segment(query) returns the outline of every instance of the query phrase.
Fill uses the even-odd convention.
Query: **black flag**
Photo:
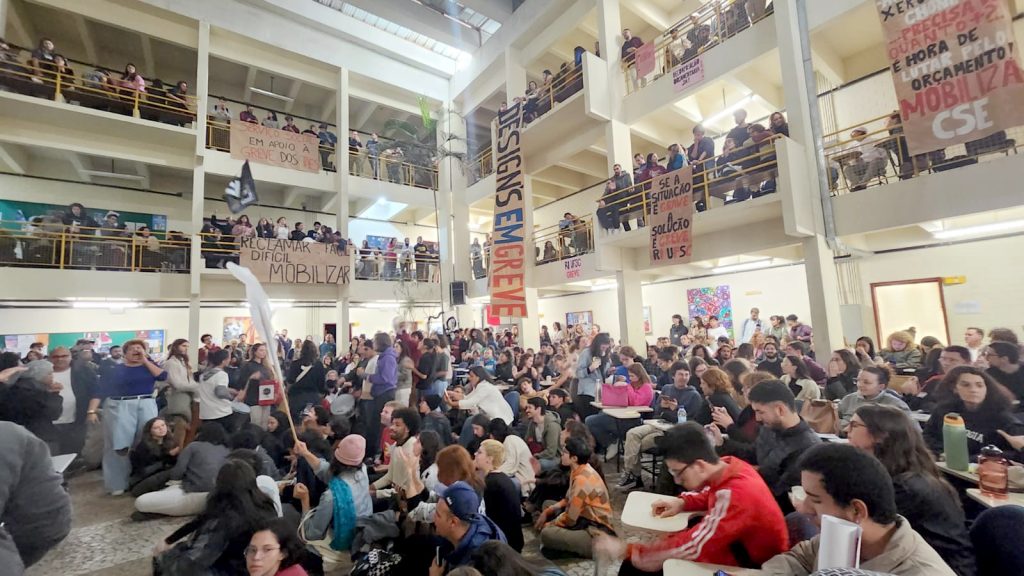
[[[231,212],[235,214],[242,212],[245,208],[258,202],[258,198],[256,192],[255,182],[252,175],[248,160],[246,160],[242,168],[241,177],[232,180],[225,189],[224,198]]]

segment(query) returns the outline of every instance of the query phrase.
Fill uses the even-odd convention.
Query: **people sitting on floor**
[[[734,566],[755,567],[788,549],[788,535],[784,518],[769,488],[754,468],[737,458],[717,455],[707,437],[704,428],[695,422],[687,422],[669,430],[658,444],[663,448],[665,465],[675,481],[686,489],[678,498],[666,498],[652,504],[651,514],[662,517],[671,517],[683,512],[701,511],[706,513],[698,523],[682,531],[665,536],[654,542],[628,544],[612,537],[600,537],[595,543],[595,553],[614,560],[624,560],[618,573],[622,576],[661,572],[665,560],[676,559]]]
[[[518,486],[522,495],[527,496],[534,487],[536,480],[530,449],[523,438],[514,434],[505,421],[499,418],[493,418],[488,425],[488,433],[490,438],[502,443],[505,449],[503,460],[500,470],[512,478]]]
[[[301,564],[306,555],[302,540],[289,522],[279,519],[269,521],[259,526],[252,536],[244,552],[248,576],[308,576]]]
[[[464,481],[458,481],[446,488],[438,501],[434,517],[434,526],[437,535],[444,539],[438,554],[441,560],[440,565],[435,561],[431,569],[433,574],[441,574],[440,569],[449,570],[472,563],[472,553],[488,540],[496,540],[507,543],[506,537],[494,521],[479,512],[481,496],[471,485]]]
[[[142,495],[135,500],[135,507],[138,514],[133,514],[133,518],[144,519],[151,515],[180,516],[189,516],[201,513],[206,506],[208,493],[213,491],[218,472],[224,464],[230,451],[227,446],[228,438],[224,428],[217,423],[209,422],[200,427],[195,439],[182,450],[174,467],[168,475],[168,481],[174,480],[181,482],[156,491]],[[255,473],[252,480],[255,484]]]
[[[824,514],[856,524],[860,527],[859,565],[863,569],[885,574],[916,576],[934,575],[951,576],[955,574],[938,554],[911,526],[907,519],[899,515],[895,499],[893,481],[879,460],[851,446],[827,443],[812,448],[800,459],[801,485],[807,496],[802,504],[818,523]],[[766,561],[761,567],[764,573],[773,576],[791,575],[806,576],[818,570],[819,536],[799,543],[790,550]]]
[[[561,426],[557,412],[550,411],[549,407],[543,398],[535,397],[528,400],[525,410],[527,425],[525,440],[538,465],[535,470],[536,474],[556,468],[560,461],[560,439]]]
[[[566,497],[540,511],[534,526],[540,533],[542,553],[549,557],[554,552],[565,552],[585,558],[591,558],[594,537],[601,534],[614,535],[610,497],[603,479],[590,465],[592,450],[585,438],[571,437],[566,440],[561,453],[561,465],[570,467],[569,485]]]
[[[129,483],[132,496],[136,498],[144,494],[162,489],[170,478],[171,471],[176,463],[181,447],[176,441],[167,422],[162,418],[158,417],[150,420],[144,425],[142,436],[130,452],[131,472]]]
[[[204,495],[202,504],[191,514],[199,514],[166,538],[159,541],[154,552],[154,572],[162,574],[210,573],[219,574],[239,574],[245,572],[245,550],[254,534],[259,528],[278,517],[272,502],[256,485],[256,472],[245,461],[231,460],[219,467],[208,495]],[[221,428],[214,423],[202,428]],[[198,442],[188,445],[187,450]]]
[[[521,525],[522,513],[520,502],[521,495],[516,485],[508,475],[501,471],[505,456],[505,446],[497,440],[488,439],[483,441],[474,458],[476,471],[484,477],[484,500],[487,516],[492,519],[505,535],[509,546],[521,553],[524,543]]]

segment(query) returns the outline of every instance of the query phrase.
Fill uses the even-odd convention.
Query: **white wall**
[[[875,326],[872,310],[870,283],[941,277],[966,276],[965,284],[945,286],[943,290],[948,325],[952,343],[962,344],[965,329],[974,325],[987,331],[994,327],[1006,327],[1024,335],[1024,304],[1019,297],[1024,291],[1024,275],[1021,271],[1017,256],[1024,251],[1024,235],[1010,238],[980,241],[956,245],[872,256],[859,261],[865,329],[873,334]],[[973,313],[974,303],[981,307],[977,313]]]

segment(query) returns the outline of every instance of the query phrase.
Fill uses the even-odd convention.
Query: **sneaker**
[[[622,475],[617,485],[620,488],[626,487],[632,485],[636,480],[635,476],[630,472],[626,472],[622,474]]]
[[[619,489],[626,492],[643,489],[644,486],[640,477],[629,474],[629,480],[632,480],[628,483],[624,483],[620,481],[619,485]]]
[[[606,461],[615,459],[619,453],[618,443],[614,443],[610,446],[609,446],[605,454],[606,458],[605,457]]]

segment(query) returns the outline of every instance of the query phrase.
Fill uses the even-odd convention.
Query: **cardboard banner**
[[[891,0],[875,0],[887,43],[887,51],[909,153],[915,155],[982,138],[1004,129],[1024,124],[1024,76],[1019,65],[1018,48],[1014,40],[1012,18],[1006,0],[917,0],[910,2]]]
[[[511,318],[528,317],[525,296],[525,233],[523,156],[521,151],[522,105],[518,101],[498,116],[496,159],[496,187],[489,278],[489,289],[492,313],[497,316]]]
[[[336,245],[312,242],[259,238],[241,238],[241,244],[239,265],[248,268],[261,283],[316,284],[348,285],[351,281],[351,255],[341,252]]]
[[[581,277],[582,267],[582,256],[574,256],[563,261],[565,276],[566,279],[571,280],[577,280]]]
[[[636,49],[634,53],[638,77],[644,77],[654,72],[655,66],[655,47],[654,43],[647,43]]]
[[[661,266],[691,262],[692,248],[692,226],[694,211],[692,192],[692,166],[688,165],[678,170],[661,175],[654,179],[651,192],[650,237],[650,261],[652,266]]]
[[[701,54],[681,64],[672,70],[673,84],[675,92],[680,92],[704,82],[704,72],[703,55]]]
[[[321,168],[319,148],[319,138],[310,134],[297,134],[289,131],[271,128],[248,122],[236,121],[230,124],[230,149],[232,158],[309,172],[318,173]]]

